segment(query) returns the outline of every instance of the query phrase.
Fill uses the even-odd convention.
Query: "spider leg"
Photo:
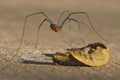
[[[48,19],[44,19],[40,24],[37,31],[37,36],[34,49],[34,51],[37,47],[39,36],[39,31],[45,21],[49,22],[51,24]]]
[[[81,29],[79,21],[71,18],[67,18],[64,23],[65,23],[69,20],[70,21],[76,22],[78,26],[80,34],[80,36],[82,32]],[[81,41],[82,41],[84,45],[86,45],[85,40],[84,42],[82,35],[81,37]]]
[[[45,21],[49,22],[51,25],[51,22],[47,19],[45,18],[40,24],[37,31],[37,36],[34,49],[35,50],[37,46],[39,35],[39,31],[41,27]],[[13,56],[11,60],[16,56],[17,56],[17,52],[20,50],[17,50],[16,54]],[[20,56],[22,56],[21,54]],[[19,49],[20,49],[20,48],[19,47]]]
[[[40,12],[36,13],[30,14],[25,17],[23,29],[21,39],[20,45],[17,51],[18,52],[21,48],[23,43],[24,35],[26,24],[28,18],[35,15],[43,15],[47,20],[48,21],[52,24],[53,23],[50,18],[48,18],[46,14],[43,12]]]
[[[84,25],[90,29],[91,31],[91,28],[86,24],[82,21],[79,20],[79,24],[80,23]],[[68,23],[70,21],[66,20],[68,21],[65,21],[64,25]]]
[[[40,24],[38,28],[37,35],[36,43],[35,44],[35,48],[33,49],[36,49],[38,41],[39,33],[39,31],[44,22],[46,21],[50,23],[52,22],[49,22],[49,20],[45,18]],[[4,69],[10,64],[13,64],[14,68],[15,67],[17,66],[15,65],[11,62],[10,61],[12,61],[14,57],[16,57],[18,52],[20,48],[16,51],[16,52],[14,56],[12,56],[12,57],[9,61],[7,60],[6,59],[4,60],[8,62],[8,64],[7,64],[3,67],[1,68]],[[21,57],[23,55],[18,56]]]
[[[60,15],[58,19],[58,23],[57,24],[59,25],[61,17],[63,16],[63,14],[67,13],[65,12],[70,13],[68,12],[70,11],[66,10],[64,11],[60,14]]]
[[[17,49],[15,54],[10,60],[10,61],[14,60],[12,59],[17,56],[17,54],[21,48],[23,43],[24,35],[26,24],[28,18],[35,15],[43,15],[47,21],[51,23],[52,25],[52,21],[48,18],[46,14],[42,12],[40,12],[36,13],[30,14],[25,17],[23,29],[21,39],[20,45],[18,49]]]
[[[87,18],[89,22],[91,27],[98,36],[106,42],[106,41],[96,30],[93,25],[91,20],[90,19],[90,18],[86,12],[72,12],[74,13],[70,13],[67,17],[67,19],[66,17],[60,25],[61,26],[63,26],[65,22],[69,17],[70,19],[70,16],[77,14],[84,14]]]

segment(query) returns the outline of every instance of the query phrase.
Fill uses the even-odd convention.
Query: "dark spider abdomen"
[[[62,31],[62,27],[60,27],[55,24],[51,24],[50,26],[53,31],[57,32],[61,32]]]

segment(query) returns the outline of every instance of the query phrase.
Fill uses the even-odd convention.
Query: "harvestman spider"
[[[17,51],[19,51],[21,49],[23,42],[24,35],[26,23],[28,18],[31,16],[38,15],[43,15],[45,17],[41,23],[40,24],[37,31],[37,37],[35,45],[35,49],[34,47],[35,50],[38,42],[39,31],[43,24],[43,23],[47,22],[51,24],[50,25],[51,30],[55,31],[56,32],[61,32],[63,27],[66,22],[71,21],[75,22],[79,25],[78,26],[81,33],[81,31],[80,27],[79,22],[81,22],[76,19],[71,18],[72,15],[78,14],[82,14],[86,16],[90,24],[90,25],[95,32],[96,34],[97,32],[97,35],[105,41],[103,37],[96,31],[90,19],[90,18],[86,12],[75,12],[69,13],[65,19],[59,24],[59,21],[62,16],[65,12],[70,12],[66,10],[67,11],[63,11],[59,17],[58,22],[58,24],[54,24],[50,18],[43,12],[41,12],[30,14],[25,17],[24,25],[23,29],[22,36],[20,44],[20,46]],[[81,38],[82,42],[85,44],[84,40]],[[83,22],[80,23],[85,24]]]
[[[43,24],[43,23],[47,22],[51,24],[50,25],[51,30],[52,30],[56,32],[61,32],[64,25],[66,23],[70,21],[76,22],[78,25],[78,27],[81,34],[81,31],[79,23],[81,23],[85,25],[85,23],[73,18],[70,17],[73,15],[78,14],[82,14],[86,16],[89,22],[91,27],[99,37],[105,41],[107,40],[104,40],[104,39],[95,29],[90,19],[90,18],[86,12],[75,12],[69,13],[65,19],[59,24],[60,19],[63,15],[65,12],[70,12],[66,10],[67,11],[63,11],[59,17],[58,20],[58,24],[54,24],[50,18],[43,12],[40,12],[27,15],[25,18],[23,29],[23,32],[22,33],[20,45],[15,54],[11,59],[10,61],[12,61],[15,56],[17,56],[17,54],[21,48],[22,47],[24,35],[26,23],[28,18],[31,16],[38,15],[43,15],[45,17],[41,23],[40,24],[37,31],[37,36],[35,44],[35,48],[34,48],[35,50],[38,42],[39,32],[39,31]],[[83,42],[85,44],[84,40],[83,40],[81,36],[82,43]],[[7,66],[10,64],[6,65]]]

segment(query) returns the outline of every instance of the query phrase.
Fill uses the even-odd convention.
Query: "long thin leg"
[[[59,25],[61,17],[63,16],[63,14],[67,13],[65,12],[70,13],[68,12],[70,11],[66,10],[64,11],[60,14],[60,15],[58,19],[58,21],[57,25]]]
[[[44,19],[41,23],[38,28],[37,35],[36,43],[35,44],[35,48],[33,49],[36,49],[38,41],[39,33],[39,31],[44,22],[46,21],[50,23],[47,19]],[[12,61],[15,56],[17,56],[17,51],[16,54],[8,61],[9,60],[4,59],[9,63],[7,64],[2,68],[0,69],[5,69],[5,67],[6,67],[10,64],[12,64],[12,62],[9,62]],[[21,57],[23,55],[18,56]],[[15,64],[14,66],[16,66]]]
[[[39,30],[45,21],[50,22],[48,23],[52,23],[47,19],[44,19],[40,24],[38,28],[37,35],[37,36],[34,49],[36,49],[38,41],[39,34]],[[13,58],[17,55],[17,51],[16,53]],[[19,47],[19,49],[20,49],[20,48]]]
[[[26,24],[28,18],[34,15],[43,15],[46,19],[48,21],[52,24],[52,21],[48,18],[46,14],[42,12],[37,12],[39,13],[34,13],[26,16],[24,22],[23,30],[22,33],[20,45],[15,54],[11,59],[10,61],[13,60],[14,57],[18,55],[17,54],[21,48],[22,47],[24,35]]]
[[[81,31],[80,25],[78,20],[76,20],[71,18],[67,18],[65,22],[69,20],[72,21],[76,22],[78,26],[80,34],[80,36],[82,32]],[[81,41],[82,41],[85,46],[86,44],[84,41],[82,35],[81,37]]]
[[[79,20],[79,24],[80,23],[84,25],[90,29],[91,29],[88,25],[83,22],[84,21]],[[69,22],[68,19],[67,19],[61,27],[63,27],[63,25],[67,24]]]
[[[83,22],[84,21],[79,20],[79,23],[84,25],[90,29],[91,31],[91,29],[88,25]],[[70,21],[66,20],[64,24],[64,25],[68,23]]]
[[[39,13],[34,13],[26,16],[24,21],[23,32],[22,33],[20,45],[17,51],[18,52],[22,46],[23,42],[25,29],[26,23],[28,18],[34,15],[43,15],[52,25],[53,22],[49,19],[51,18],[48,18],[46,14],[42,12],[37,12]]]
[[[67,20],[69,21],[66,21],[66,23],[69,22],[68,25],[69,23],[68,27],[69,25],[69,36],[72,36],[72,31],[71,20]],[[73,38],[71,38],[70,41],[70,46],[73,47]]]
[[[87,18],[90,24],[90,25],[97,35],[106,42],[106,41],[95,29],[90,19],[90,18],[86,12],[72,12],[74,13],[70,13],[67,17],[67,18],[65,18],[63,22],[62,22],[60,26],[63,26],[66,20],[69,18],[70,18],[71,15],[78,14],[84,14]]]
[[[37,36],[34,49],[38,48],[37,47],[39,36],[39,31],[44,22],[46,21],[50,23],[47,19],[44,19],[39,26],[37,32]]]

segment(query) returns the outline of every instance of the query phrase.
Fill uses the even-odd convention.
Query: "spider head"
[[[50,26],[53,31],[57,32],[61,32],[62,28],[63,27],[60,27],[55,24],[51,24]]]

